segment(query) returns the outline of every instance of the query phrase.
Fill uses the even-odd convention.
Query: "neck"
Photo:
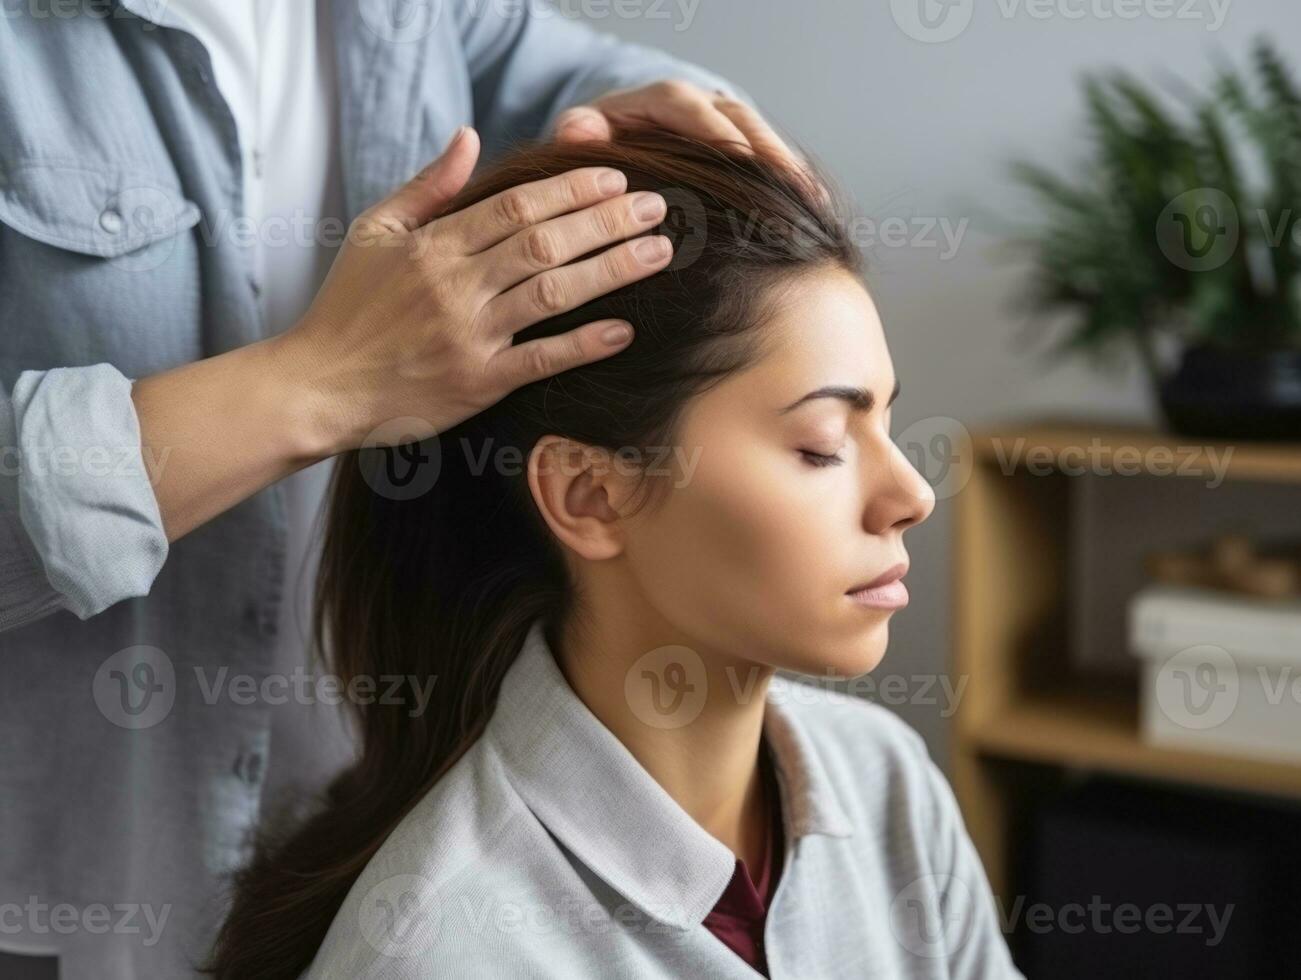
[[[661,623],[635,625],[601,616],[598,622],[566,623],[556,650],[557,663],[576,694],[676,802],[706,831],[726,845],[756,874],[765,846],[768,821],[758,766],[763,727],[765,698],[774,669],[707,650]],[[647,652],[669,645],[685,646],[699,656],[637,663]],[[684,683],[705,686],[703,704],[694,689],[684,694],[675,711],[657,715],[654,702],[671,706]],[[685,673],[674,669],[672,663],[686,664]]]

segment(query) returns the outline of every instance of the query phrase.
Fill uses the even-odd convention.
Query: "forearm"
[[[283,338],[272,338],[135,381],[131,392],[140,426],[142,459],[152,483],[168,540],[173,541],[286,476],[328,456],[332,447],[321,431],[319,415],[309,407],[285,351]]]

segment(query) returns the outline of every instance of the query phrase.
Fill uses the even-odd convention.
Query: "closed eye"
[[[807,462],[814,466],[823,467],[837,465],[844,462],[841,456],[834,454],[822,454],[807,450],[800,450],[800,452]]]

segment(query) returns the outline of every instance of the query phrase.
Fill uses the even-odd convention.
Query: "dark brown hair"
[[[560,550],[534,506],[523,467],[477,466],[502,449],[525,461],[539,439],[551,433],[613,452],[671,445],[676,420],[690,398],[759,357],[765,311],[791,277],[830,266],[857,273],[861,262],[832,196],[813,195],[781,167],[734,145],[701,142],[655,130],[622,132],[611,142],[522,145],[473,179],[451,207],[460,208],[517,185],[585,166],[611,166],[626,173],[629,191],[659,190],[671,206],[660,231],[673,237],[676,255],[667,269],[517,334],[519,343],[604,318],[624,318],[636,328],[631,346],[609,358],[524,387],[475,417],[409,450],[368,449],[347,453],[336,462],[316,598],[315,633],[326,662],[345,685],[355,678],[415,677],[434,694],[422,712],[413,686],[403,690],[404,704],[351,704],[361,738],[361,759],[331,784],[322,807],[288,834],[263,833],[250,866],[236,877],[232,904],[208,969],[219,978],[292,978],[307,969],[354,881],[402,818],[481,734],[493,710],[502,677],[517,656],[531,622],[541,617],[551,637],[579,602]],[[416,495],[376,491],[397,451],[403,465],[437,468],[431,487]],[[420,474],[406,473],[406,487],[420,484]]]

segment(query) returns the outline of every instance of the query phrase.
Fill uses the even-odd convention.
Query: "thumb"
[[[419,171],[414,177],[373,208],[375,216],[397,220],[410,232],[431,221],[440,214],[453,197],[465,186],[479,157],[480,143],[478,134],[472,127],[463,125],[457,129],[442,154]]]

